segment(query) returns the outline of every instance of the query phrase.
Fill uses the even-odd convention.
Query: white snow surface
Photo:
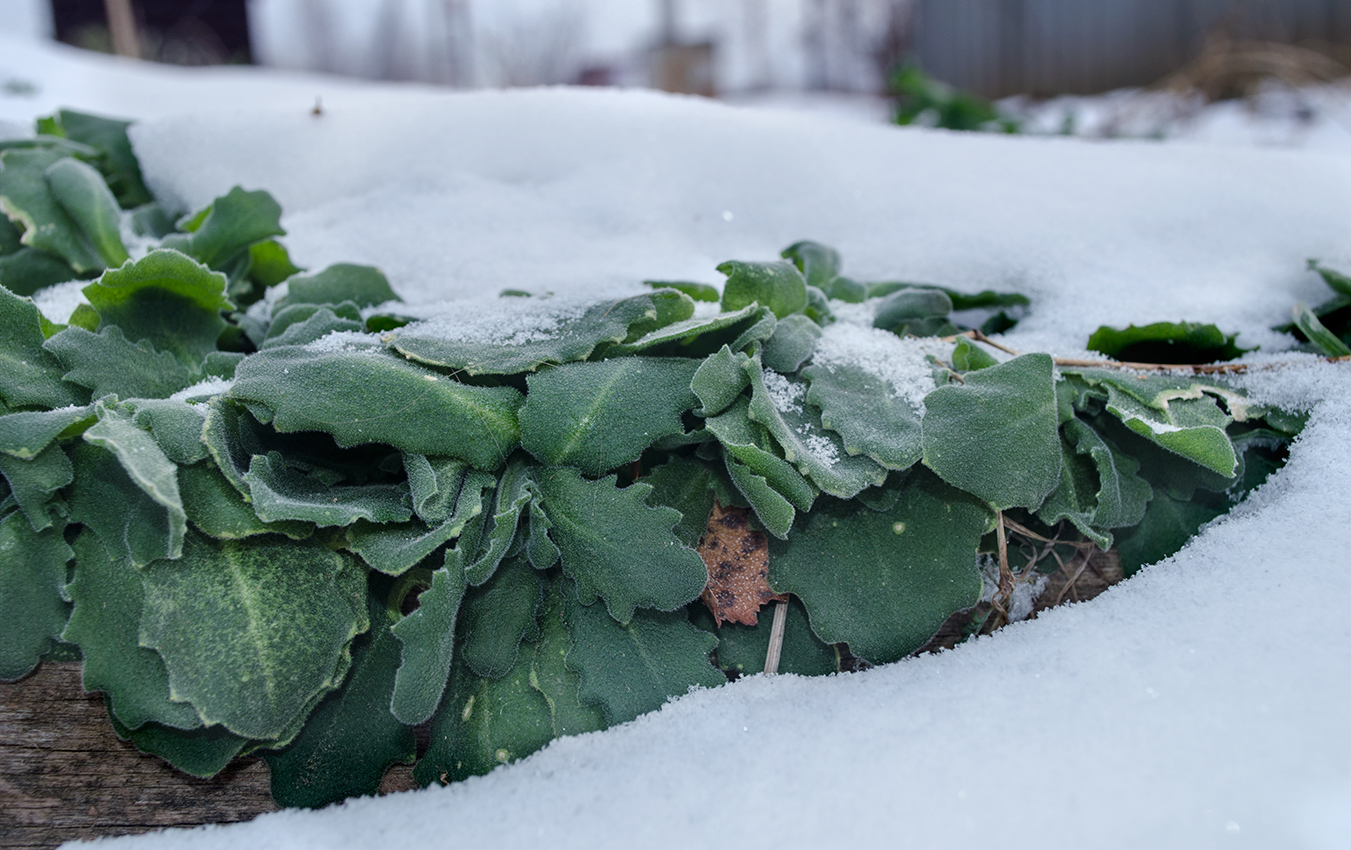
[[[854,674],[818,679],[757,677],[689,695],[618,729],[557,741],[532,757],[455,786],[350,802],[317,812],[285,811],[244,824],[110,840],[130,848],[563,847],[968,847],[1348,847],[1351,837],[1351,623],[1340,608],[1351,595],[1351,367],[1283,351],[1291,340],[1271,330],[1297,301],[1315,303],[1329,294],[1303,261],[1351,258],[1351,161],[1341,155],[1212,147],[969,136],[878,127],[643,93],[554,90],[456,95],[404,88],[353,88],[316,118],[308,98],[275,96],[271,74],[201,75],[109,64],[25,44],[28,77],[80,107],[142,119],[133,138],[155,191],[189,210],[236,184],[271,189],[286,208],[287,243],[303,266],[343,260],[380,264],[405,298],[420,304],[494,296],[504,286],[576,296],[636,286],[642,278],[719,281],[712,267],[725,259],[768,259],[800,237],[834,244],[857,279],[919,279],[967,289],[1016,288],[1033,297],[1032,311],[1005,344],[1074,357],[1098,324],[1176,320],[1214,321],[1264,350],[1249,359],[1266,366],[1239,382],[1262,400],[1313,411],[1286,468],[1177,554],[1090,602],[1060,608],[952,650]],[[28,115],[6,100],[0,118],[27,120],[50,105],[39,98]],[[115,87],[86,70],[96,66],[123,75]]]

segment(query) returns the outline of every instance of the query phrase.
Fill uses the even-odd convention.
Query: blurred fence
[[[1211,34],[1294,43],[1351,44],[1351,0],[916,0],[910,49],[916,60],[931,76],[992,98],[1015,94],[1092,93],[1155,82],[1197,55]]]

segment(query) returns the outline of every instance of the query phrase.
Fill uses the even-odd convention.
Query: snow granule
[[[803,384],[791,381],[781,374],[770,369],[764,369],[763,373],[765,386],[771,401],[776,410],[783,414],[792,414],[801,413],[806,388]]]
[[[233,385],[235,380],[217,377],[210,377],[174,393],[168,398],[172,400],[194,402],[201,401],[226,393]]]
[[[935,388],[929,356],[950,356],[951,345],[932,338],[903,338],[884,330],[840,321],[825,328],[813,355],[813,364],[829,369],[837,365],[856,366],[887,382],[899,397],[922,414],[924,397]]]
[[[840,457],[837,446],[828,438],[819,434],[805,434],[803,438],[803,443],[814,456],[827,466],[833,466],[839,461]]]
[[[516,346],[545,340],[556,334],[564,324],[581,317],[592,302],[580,298],[516,297],[504,297],[492,300],[455,303],[448,312],[405,326],[398,335],[433,338],[472,344],[496,344]]]

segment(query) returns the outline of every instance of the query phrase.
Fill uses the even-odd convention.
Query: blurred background
[[[648,87],[754,104],[823,105],[868,117],[960,129],[1112,136],[1156,136],[1213,104],[1233,100],[1252,113],[1277,112],[1286,121],[1314,121],[1329,109],[1327,87],[1342,85],[1351,63],[1351,0],[176,0],[0,0],[0,28],[89,49],[180,65],[254,64],[364,78],[469,88],[570,84]]]

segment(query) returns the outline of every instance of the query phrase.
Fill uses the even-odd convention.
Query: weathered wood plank
[[[108,720],[102,695],[83,693],[78,662],[45,663],[35,673],[16,683],[0,684],[0,848],[48,848],[69,840],[138,833],[164,827],[240,821],[276,809],[268,791],[269,777],[265,762],[255,758],[240,760],[209,781],[180,774],[157,757],[142,754],[116,737]]]

